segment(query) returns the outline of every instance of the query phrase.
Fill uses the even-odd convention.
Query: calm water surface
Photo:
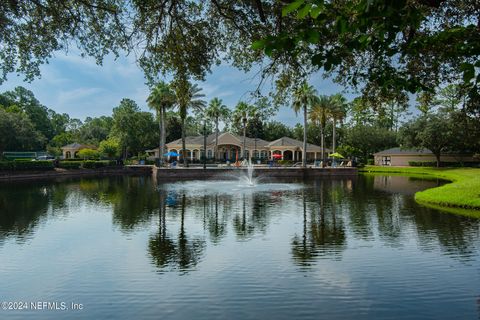
[[[124,177],[0,185],[0,301],[78,303],[83,305],[83,310],[55,311],[38,310],[0,311],[0,319],[348,319],[480,319],[480,221],[424,208],[413,201],[413,193],[439,183],[402,177],[360,176],[354,179],[271,182],[252,188],[219,181],[196,181],[162,184],[145,177]]]

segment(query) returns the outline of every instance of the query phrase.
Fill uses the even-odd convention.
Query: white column
[[[193,150],[190,150],[191,154],[191,159],[193,162]]]
[[[282,161],[284,158],[284,150],[281,150]]]
[[[314,159],[316,162],[317,158],[317,152],[314,152]]]
[[[294,150],[292,151],[293,155],[293,161],[296,162],[297,161],[296,158],[297,151]]]

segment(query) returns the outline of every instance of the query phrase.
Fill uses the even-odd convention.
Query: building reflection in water
[[[293,225],[299,224],[283,235],[289,243],[288,251],[296,265],[306,267],[322,259],[340,259],[355,241],[377,242],[385,246],[400,247],[412,239],[416,239],[418,248],[426,252],[438,249],[452,258],[468,262],[476,254],[479,236],[479,220],[436,211],[416,204],[411,194],[419,188],[437,185],[439,181],[413,180],[403,177],[361,176],[356,179],[321,179],[305,181],[305,188],[290,190],[265,190],[261,192],[218,193],[182,190],[171,190],[147,177],[116,177],[97,179],[84,179],[59,182],[16,184],[14,188],[10,185],[0,185],[0,246],[7,239],[15,239],[19,244],[34,236],[39,225],[62,216],[75,215],[81,205],[92,210],[111,211],[113,227],[126,234],[151,229],[153,225],[158,226],[148,239],[148,253],[158,270],[178,270],[182,272],[193,270],[206,257],[208,245],[219,246],[228,241],[250,241],[256,237],[278,232],[273,222],[286,219]]]

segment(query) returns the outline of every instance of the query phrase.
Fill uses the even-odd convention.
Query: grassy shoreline
[[[372,173],[382,173],[422,176],[426,176],[448,180],[453,182],[442,186],[415,193],[415,200],[420,203],[439,207],[456,208],[474,210],[475,216],[480,218],[480,169],[476,168],[435,168],[413,167],[389,167],[367,166],[358,170],[359,172]]]

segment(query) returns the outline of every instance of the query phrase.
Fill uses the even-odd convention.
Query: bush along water
[[[116,166],[117,164],[115,160],[85,160],[83,161],[60,161],[59,166],[60,168],[69,169],[78,169],[82,168],[87,169],[94,169],[113,166]]]
[[[0,171],[6,172],[7,171],[40,171],[53,170],[56,166],[63,169],[94,169],[106,167],[116,166],[117,164],[115,160],[92,160],[62,161],[57,162],[51,161],[23,161],[0,161]]]
[[[54,163],[51,161],[0,161],[0,170],[5,171],[16,171],[35,170],[35,171],[42,170],[40,171],[49,170],[53,170],[54,168]]]

